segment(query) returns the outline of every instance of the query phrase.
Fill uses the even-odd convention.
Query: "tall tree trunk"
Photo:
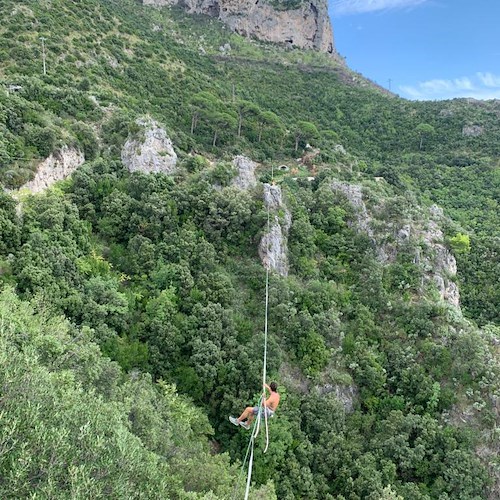
[[[213,140],[213,144],[212,144],[214,148],[216,146],[217,136],[217,130],[215,130]]]
[[[192,118],[191,127],[191,134],[192,136],[197,125],[197,114],[193,114]]]
[[[239,114],[238,129],[238,137],[242,137],[241,136],[242,120],[243,118],[241,113]]]

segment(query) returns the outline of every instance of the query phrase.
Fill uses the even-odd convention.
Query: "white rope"
[[[262,397],[264,403],[266,399],[265,387],[267,376],[267,356],[268,334],[269,297],[269,284],[270,266],[270,262],[267,261],[266,270],[265,306],[265,315],[264,338],[264,349],[263,368],[262,391]],[[264,414],[266,434],[266,445],[264,451],[266,454],[269,444],[268,414],[266,405],[264,408]],[[267,205],[267,234],[270,235],[270,202]],[[270,239],[268,235],[268,242],[267,249],[269,255],[269,245]],[[274,176],[274,172],[272,169],[272,179]]]
[[[257,421],[252,431],[250,442],[251,448],[245,494],[244,500],[248,500],[250,489],[253,466],[254,447],[255,439],[258,435],[260,430],[261,416],[263,410],[264,415],[266,434],[266,445],[264,451],[266,454],[269,444],[269,434],[267,408],[264,404],[266,397],[265,387],[267,375],[267,354],[268,332],[269,295],[269,284],[270,266],[268,261],[266,267],[265,307],[264,343],[263,369],[262,390],[262,395],[259,403],[257,415]],[[270,235],[270,205],[268,202],[267,209],[267,234]],[[267,249],[269,255],[269,236],[268,238]]]
[[[264,350],[263,373],[263,401],[265,401],[265,386],[267,375],[267,351],[268,329],[268,319],[269,297],[269,264],[266,270],[266,293],[265,316],[264,341]],[[267,407],[264,407],[264,414],[266,434],[266,445],[264,451],[266,454],[269,444],[268,414]],[[268,205],[268,234],[269,232],[269,207]]]
[[[248,468],[248,472],[244,499],[248,500],[250,490],[252,473],[253,467],[253,463],[254,449],[255,439],[259,433],[260,429],[261,411],[261,405],[262,401],[262,397],[259,402],[259,409],[256,417],[257,419],[252,430],[250,441],[250,448],[251,448]]]
[[[248,500],[250,489],[251,479],[253,466],[254,446],[254,435],[252,432],[251,441],[251,450],[249,462],[247,480],[245,494],[244,500]]]

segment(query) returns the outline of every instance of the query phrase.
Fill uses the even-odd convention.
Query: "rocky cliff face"
[[[121,157],[123,164],[127,167],[130,172],[138,171],[146,173],[158,173],[171,174],[176,171],[177,155],[173,149],[173,145],[165,130],[155,120],[147,119],[138,119],[136,123],[141,128],[141,132],[128,139],[122,150]]]
[[[270,0],[142,0],[143,4],[160,7],[179,5],[185,7],[188,12],[193,13],[205,14],[219,19],[229,26],[232,30],[244,36],[252,37],[269,42],[286,44],[290,46],[308,49],[313,49],[333,54],[335,52],[333,38],[333,33],[328,11],[328,0],[316,0],[302,1],[299,7],[286,10],[276,8]]]
[[[234,157],[232,164],[237,169],[237,175],[231,184],[240,189],[245,190],[255,187],[257,184],[257,180],[255,175],[255,171],[257,167],[257,163],[242,155]]]
[[[26,189],[34,193],[39,193],[50,187],[57,182],[65,179],[75,171],[85,161],[83,153],[77,149],[66,146],[53,153],[38,166],[34,179],[21,187],[21,189]]]
[[[422,267],[425,281],[434,283],[442,300],[459,309],[460,305],[460,298],[458,286],[453,280],[457,272],[456,259],[444,244],[444,235],[440,227],[444,217],[442,210],[436,205],[432,206],[427,213],[415,206],[415,214],[402,217],[388,219],[382,215],[386,207],[383,202],[368,209],[364,199],[364,194],[362,186],[345,182],[333,181],[331,187],[334,191],[341,192],[349,201],[355,210],[357,228],[367,234],[372,241],[376,249],[379,261],[383,263],[393,263],[401,249],[413,248],[414,254],[414,263]]]
[[[292,219],[290,213],[285,206],[282,200],[282,194],[280,186],[264,184],[264,201],[266,208],[269,208],[270,214],[270,226],[269,230],[262,238],[259,247],[259,255],[265,267],[268,267],[282,276],[288,276],[289,268],[287,251],[288,232],[290,228]]]

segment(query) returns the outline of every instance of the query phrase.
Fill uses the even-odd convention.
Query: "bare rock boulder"
[[[171,174],[175,173],[177,164],[177,155],[174,150],[173,145],[165,130],[154,120],[147,118],[145,119],[137,119],[137,123],[142,130],[138,133],[128,138],[122,150],[121,157],[123,163],[130,172],[158,173]]]
[[[240,189],[245,190],[249,189],[257,185],[257,180],[255,175],[255,171],[258,165],[258,164],[254,162],[245,156],[239,155],[234,158],[232,162],[237,171],[237,175],[232,182],[234,186]]]
[[[479,125],[464,125],[462,131],[463,136],[470,137],[476,137],[481,136],[484,132],[484,127]]]
[[[341,403],[343,408],[346,413],[352,413],[359,399],[359,391],[356,385],[352,384],[351,385],[331,384],[326,384],[322,386],[316,386],[322,396],[323,395],[334,393],[337,400]]]

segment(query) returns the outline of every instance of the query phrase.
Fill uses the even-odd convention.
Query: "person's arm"
[[[267,407],[268,405],[268,399],[262,399],[262,403],[261,403],[263,407]],[[272,394],[272,392],[269,385],[265,383],[264,382],[264,386],[269,392],[269,394]]]

